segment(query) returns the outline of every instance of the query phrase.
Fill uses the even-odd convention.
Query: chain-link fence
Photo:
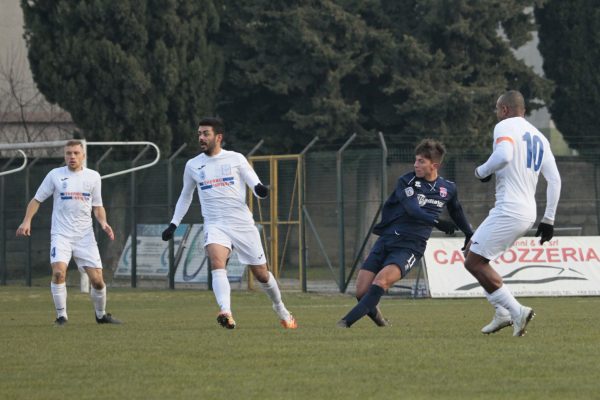
[[[254,167],[263,182],[270,185],[275,200],[253,201],[252,207],[255,219],[259,223],[270,263],[276,265],[279,278],[285,287],[318,291],[352,288],[351,280],[375,238],[369,232],[372,224],[377,221],[381,204],[393,189],[399,176],[413,169],[413,148],[392,148],[387,155],[376,139],[370,144],[349,142],[346,147],[335,150],[313,148],[301,157],[284,156],[273,164],[270,158],[253,161]],[[186,158],[164,159],[153,167],[134,173],[103,180],[103,198],[109,221],[115,231],[116,239],[110,242],[101,230],[97,235],[107,282],[112,285],[145,285],[168,288],[170,283],[168,274],[149,277],[140,269],[134,278],[114,275],[128,239],[136,234],[133,227],[159,225],[161,229],[168,224],[182,186],[182,176]],[[0,177],[0,276],[3,284],[47,285],[49,278],[49,236],[52,206],[49,200],[43,203],[32,224],[31,238],[15,238],[15,232],[23,217],[27,204],[50,169],[61,165],[62,159],[40,159],[33,161],[22,171]],[[562,192],[555,224],[558,234],[598,235],[600,216],[600,168],[595,160],[571,156],[557,158],[562,178]],[[456,182],[464,210],[474,227],[480,224],[494,204],[494,182],[483,184],[474,178],[473,171],[477,164],[486,158],[487,154],[454,154],[448,155],[440,175]],[[103,173],[130,167],[133,161],[105,161],[96,166],[99,156],[90,153],[89,168],[99,168]],[[198,200],[195,196],[183,224],[197,224],[202,222]],[[538,187],[538,216],[544,213],[546,183],[542,178]],[[69,284],[78,284],[77,274],[70,274]],[[10,169],[4,157],[0,162],[0,168]],[[277,247],[276,252],[270,249],[274,242]],[[162,249],[158,257],[165,257]]]

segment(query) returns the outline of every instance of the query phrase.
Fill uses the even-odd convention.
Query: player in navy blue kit
[[[447,234],[452,234],[458,227],[466,236],[465,244],[468,243],[473,233],[459,202],[455,184],[437,175],[446,151],[441,143],[432,139],[423,139],[415,149],[414,172],[403,175],[398,180],[397,187],[384,204],[381,222],[374,227],[373,233],[380,236],[376,242],[358,274],[356,285],[356,296],[359,302],[351,311],[338,322],[337,326],[347,328],[367,314],[379,327],[389,325],[377,306],[381,297],[394,283],[403,278],[422,257],[434,226]],[[454,222],[440,219],[444,206],[448,208],[448,213]]]

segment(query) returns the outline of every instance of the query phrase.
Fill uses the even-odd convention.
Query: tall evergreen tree
[[[392,133],[392,142],[413,144],[422,137],[433,136],[442,139],[449,147],[458,149],[488,147],[491,129],[496,121],[493,106],[499,94],[506,89],[520,89],[529,101],[528,109],[536,109],[541,105],[530,100],[548,100],[551,86],[522,62],[516,59],[511,49],[518,48],[528,40],[534,27],[532,15],[524,12],[530,1],[483,1],[463,0],[453,1],[419,0],[398,2],[391,0],[372,0],[370,4],[360,1],[360,12],[369,25],[383,27],[393,34],[396,43],[385,64],[389,67],[376,81],[368,83],[360,93],[374,90],[380,93],[371,104],[367,127]]]
[[[82,128],[87,139],[98,140],[150,140],[156,142],[167,152],[172,145],[177,146],[194,138],[198,114],[214,112],[215,95],[222,75],[222,57],[220,52],[206,40],[207,33],[218,29],[218,16],[211,0],[125,0],[121,1],[99,0],[21,0],[25,21],[25,37],[28,45],[31,68],[39,88],[49,101],[56,103],[69,112],[78,126]]]
[[[589,0],[575,0],[567,2],[555,0],[549,0],[541,7],[536,8],[535,13],[539,23],[540,51],[544,59],[544,73],[557,84],[553,94],[550,109],[555,124],[571,147],[577,150],[583,155],[590,155],[597,159],[600,143],[598,132],[598,119],[596,113],[600,105],[600,75],[597,68],[600,63],[600,8],[597,1]]]
[[[247,139],[249,132],[270,139],[272,143],[285,149],[297,148],[315,133],[332,142],[347,137],[353,132],[385,132],[392,143],[412,145],[423,136],[437,136],[456,148],[489,146],[489,133],[495,121],[492,107],[498,95],[507,88],[520,89],[528,99],[549,99],[550,84],[517,59],[511,50],[525,43],[534,27],[532,16],[523,11],[533,2],[525,0],[465,0],[449,1],[427,0],[380,0],[272,1],[224,0],[228,12],[222,14],[221,38],[227,61],[219,111],[232,121],[237,138]],[[534,109],[540,105],[532,101],[527,108]]]
[[[220,95],[219,112],[228,120],[236,141],[246,141],[261,137],[266,138],[268,143],[279,150],[299,149],[315,135],[335,140],[359,127],[360,103],[345,95],[343,82],[357,69],[369,54],[369,30],[359,16],[354,15],[332,0],[318,2],[302,0],[293,2],[284,0],[224,0],[226,12],[222,13],[222,33],[218,39],[226,55],[226,75]]]

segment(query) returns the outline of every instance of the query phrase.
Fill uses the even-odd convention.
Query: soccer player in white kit
[[[513,324],[513,336],[523,336],[526,332],[526,326],[535,314],[531,308],[522,305],[517,301],[503,282],[502,278],[490,265],[490,261],[498,258],[520,237],[535,224],[537,211],[535,195],[540,171],[548,183],[546,195],[547,203],[544,215],[537,228],[536,237],[541,235],[540,244],[550,240],[553,236],[553,228],[556,210],[560,196],[561,180],[548,139],[525,119],[525,103],[522,94],[514,89],[501,95],[497,101],[496,110],[498,122],[494,129],[493,152],[487,161],[475,169],[475,176],[483,182],[489,181],[494,173],[496,177],[496,203],[488,216],[477,229],[471,239],[470,247],[466,248],[465,268],[481,283],[488,300],[495,308],[495,314],[491,322],[481,329],[483,334],[490,334]]]
[[[93,212],[100,226],[110,239],[114,241],[114,233],[108,223],[101,195],[101,178],[97,172],[83,167],[85,156],[81,141],[71,140],[65,144],[64,155],[66,166],[53,169],[47,175],[27,207],[25,217],[16,232],[16,236],[30,236],[32,219],[39,209],[40,203],[53,195],[53,206],[51,230],[50,258],[52,273],[51,290],[57,315],[54,326],[63,326],[68,322],[67,305],[66,273],[69,261],[73,257],[80,271],[88,275],[92,287],[90,295],[95,310],[96,322],[100,324],[117,324],[122,323],[106,311],[106,287],[102,273],[102,265],[97,244],[94,235],[91,214]]]
[[[261,199],[268,196],[268,188],[262,184],[244,156],[237,152],[225,150],[221,147],[224,134],[223,122],[217,118],[204,118],[199,122],[198,137],[202,153],[186,163],[183,179],[183,188],[177,203],[172,221],[161,237],[166,241],[172,239],[174,232],[188,210],[192,200],[194,191],[197,187],[204,224],[204,245],[211,264],[213,291],[220,309],[217,318],[218,323],[225,328],[234,329],[236,324],[231,311],[230,285],[227,276],[226,265],[232,249],[236,249],[240,262],[249,265],[252,272],[272,302],[281,324],[286,329],[297,329],[297,322],[284,305],[277,282],[267,267],[265,255],[253,217],[246,203],[246,185],[253,189],[254,194]]]

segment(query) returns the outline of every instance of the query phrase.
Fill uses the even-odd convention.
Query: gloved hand
[[[269,187],[262,184],[263,183],[259,183],[254,187],[254,191],[259,198],[263,199],[267,197],[269,193]]]
[[[492,176],[493,175],[489,175],[483,178],[480,178],[480,181],[484,183],[487,182],[489,182],[491,180]]]
[[[553,225],[547,223],[541,222],[539,224],[535,235],[536,237],[541,235],[540,242],[541,246],[543,243],[551,240],[553,236]]]
[[[173,235],[177,227],[175,224],[171,223],[170,223],[168,227],[162,232],[162,240],[164,241],[168,241],[173,238]]]
[[[456,225],[452,222],[446,220],[440,219],[441,220],[436,220],[434,226],[441,231],[449,235],[453,234],[457,229]]]
[[[465,249],[466,249],[473,234],[474,233],[468,233],[470,234],[465,234],[465,239],[464,244],[462,249],[461,247],[461,252],[462,250],[464,254]]]

